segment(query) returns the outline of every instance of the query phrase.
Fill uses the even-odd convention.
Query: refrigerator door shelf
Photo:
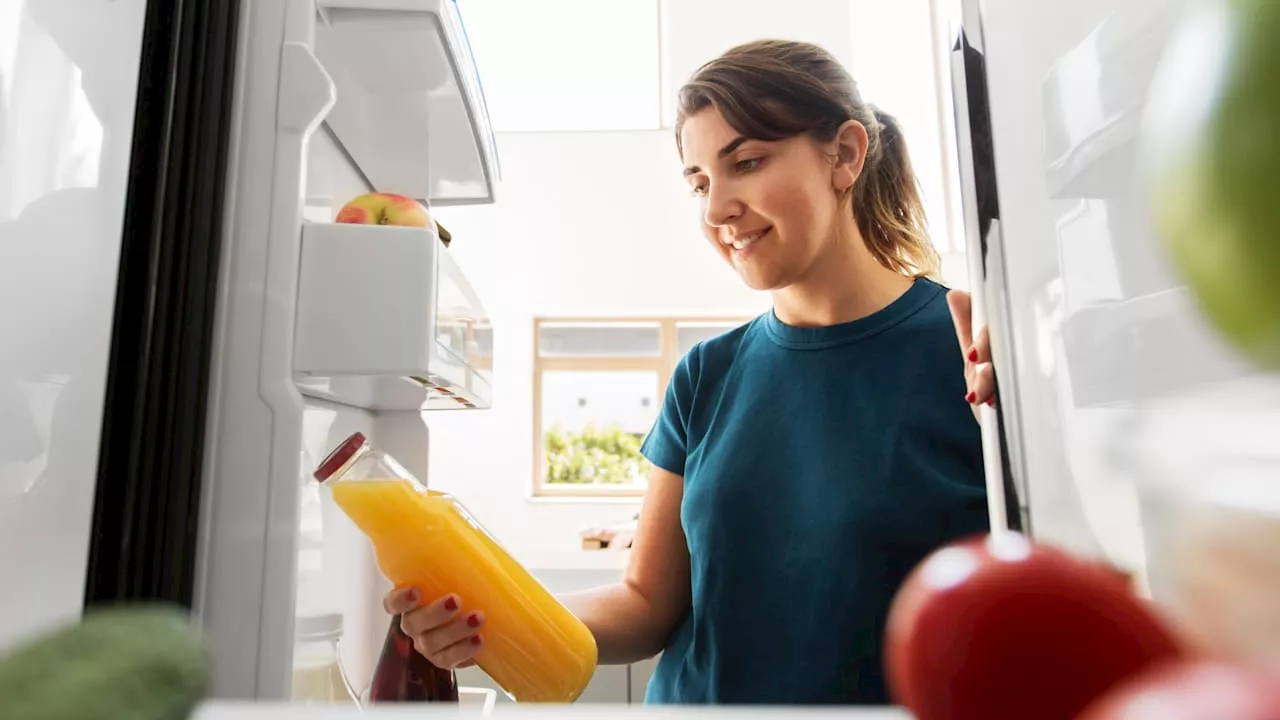
[[[487,408],[491,405],[492,329],[487,314],[459,267],[431,229],[406,227],[309,222],[303,227],[294,360],[295,379],[302,394],[375,411],[407,411]]]
[[[372,187],[415,197],[433,206],[494,203],[494,186],[499,174],[495,143],[480,81],[454,0],[318,0],[314,50],[337,84],[338,102],[325,121],[329,130]]]
[[[1047,189],[1051,198],[1110,197],[1116,180],[1130,177],[1136,138],[1152,75],[1179,17],[1177,11],[1183,0],[1162,0],[1154,10],[1150,2],[1116,11],[1055,65],[1044,81],[1042,92]]]
[[[1129,407],[1191,388],[1232,379],[1247,373],[1248,367],[1240,358],[1227,351],[1202,322],[1188,320],[1196,317],[1198,310],[1187,288],[1176,288],[1129,299],[1096,304],[1076,310],[1067,316],[1061,328],[1065,356],[1070,375],[1074,406],[1080,408],[1105,407]]]

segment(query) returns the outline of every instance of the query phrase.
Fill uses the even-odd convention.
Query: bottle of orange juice
[[[594,674],[598,650],[590,630],[502,548],[458,500],[447,494],[427,489],[390,455],[371,447],[362,433],[353,433],[322,462],[313,476],[331,491],[334,501],[371,540],[381,572],[398,587],[418,587],[425,603],[449,593],[458,593],[466,605],[485,612],[484,642],[476,657],[476,663],[516,702],[571,702],[577,699]]]

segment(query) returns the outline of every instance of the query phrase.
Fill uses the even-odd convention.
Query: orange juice
[[[574,702],[590,680],[597,664],[597,649],[591,631],[506,552],[453,496],[425,489],[389,456],[369,449],[360,435],[358,449],[353,435],[321,467],[335,502],[371,540],[381,572],[396,585],[416,587],[423,593],[424,604],[450,593],[457,593],[466,607],[484,611],[483,643],[475,659],[479,666],[517,702]],[[353,456],[342,461],[344,448]],[[369,472],[383,471],[379,478]]]

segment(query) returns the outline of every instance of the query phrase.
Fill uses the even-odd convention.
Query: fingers
[[[984,326],[977,334],[971,347],[965,350],[966,354],[966,360],[979,365],[986,364],[991,362],[990,344],[987,326]]]
[[[478,611],[473,611],[449,621],[445,624],[418,634],[408,633],[414,638],[416,649],[434,665],[441,668],[450,669],[460,667],[472,661],[484,641],[479,633],[484,624],[484,615]]]
[[[407,613],[415,608],[421,600],[421,593],[414,588],[395,588],[384,597],[383,602],[384,611],[392,615]]]
[[[485,617],[481,611],[461,612],[461,600],[455,594],[447,595],[419,607],[420,593],[411,588],[395,589],[384,598],[384,608],[389,613],[401,615],[401,628],[413,640],[415,649],[437,667],[448,669],[467,667],[474,664],[474,657],[483,645],[483,640],[479,633],[484,625]]]
[[[965,373],[967,393],[966,400],[975,406],[984,403],[995,406],[995,393],[994,373],[991,363],[989,335],[986,327],[981,328],[975,338],[972,329],[972,313],[971,297],[966,291],[951,290],[947,295],[947,299],[958,341],[965,359]]]
[[[474,657],[479,651],[483,645],[482,636],[475,634],[448,646],[435,653],[429,652],[421,641],[415,643],[415,648],[422,654],[435,666],[444,669],[457,669],[474,665]]]
[[[986,327],[982,327],[975,338],[972,331],[971,297],[967,292],[953,290],[948,293],[947,298],[958,340],[966,361],[979,364],[990,362],[990,352],[989,339]]]
[[[431,631],[447,624],[457,615],[461,605],[459,598],[455,595],[449,594],[420,607],[411,607],[406,611],[402,611],[401,625],[405,632],[411,636],[417,636]]]
[[[970,382],[970,393],[967,399],[975,406],[984,403],[994,406],[996,401],[995,393],[994,370],[990,362],[977,367]]]
[[[962,353],[968,354],[973,344],[971,317],[971,297],[966,291],[952,290],[947,293],[947,300]]]

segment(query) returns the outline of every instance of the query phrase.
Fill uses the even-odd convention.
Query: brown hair
[[[677,147],[683,153],[679,135],[686,119],[708,107],[714,107],[736,131],[749,138],[768,141],[784,139],[806,133],[821,143],[833,140],[843,123],[855,119],[867,129],[868,143],[862,174],[851,190],[853,212],[870,253],[884,266],[908,276],[938,276],[941,259],[929,238],[923,203],[901,129],[894,117],[863,101],[852,77],[830,53],[814,44],[780,40],[760,40],[735,47],[702,66],[679,91],[677,120],[675,127]]]

